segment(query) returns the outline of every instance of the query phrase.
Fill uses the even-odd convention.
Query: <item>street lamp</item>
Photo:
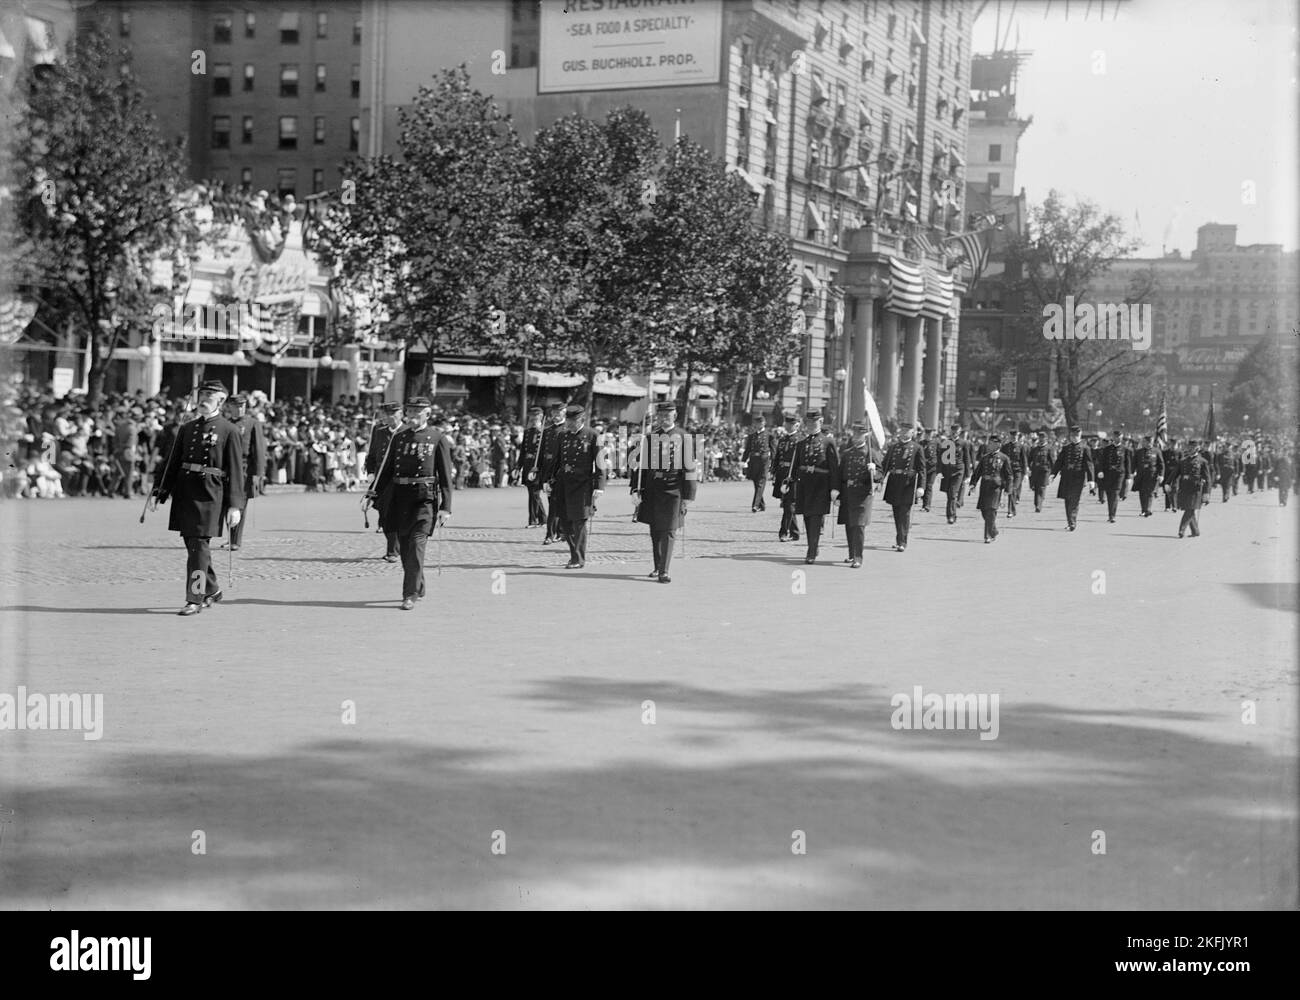
[[[837,385],[838,402],[837,413],[837,419],[842,431],[845,421],[845,413],[847,398],[844,391],[845,383],[848,377],[848,372],[845,367],[836,368],[833,374],[834,381]]]
[[[1102,409],[1098,408],[1096,411],[1097,425],[1096,429],[1099,434],[1101,430]]]
[[[995,388],[989,392],[989,397],[993,404],[992,411],[992,417],[990,425],[990,431],[996,430],[996,404],[1000,396],[999,390]]]

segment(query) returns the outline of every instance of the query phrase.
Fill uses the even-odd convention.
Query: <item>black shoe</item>
[[[553,544],[556,540],[552,536],[548,535],[544,538],[542,545],[548,545]]]
[[[785,534],[779,534],[778,538],[779,542],[784,542],[788,541],[788,536]]]
[[[922,512],[927,513],[931,512],[931,508],[927,506],[922,507]]]
[[[414,609],[415,603],[415,597],[405,597],[402,601],[400,609],[404,611],[409,611]]]
[[[180,616],[190,616],[198,614],[202,611],[203,605],[191,602],[186,604],[182,609],[176,613]]]
[[[1185,532],[1181,530],[1178,534],[1178,538],[1182,540],[1185,536]]]
[[[650,578],[654,578],[662,575],[660,569],[656,568],[646,575]]]
[[[1108,523],[1115,523],[1115,518],[1111,517],[1109,518],[1108,519]]]
[[[1068,530],[1071,531],[1075,531],[1076,529],[1076,525],[1074,524],[1069,524],[1068,526]]]
[[[854,558],[851,563],[851,568],[856,569],[861,568],[862,562],[860,558]]]
[[[585,564],[580,561],[571,560],[564,568],[569,569],[582,568]]]
[[[901,554],[901,552],[905,551],[906,547],[905,543],[898,547],[898,550]]]
[[[815,563],[815,556],[809,555],[805,557],[805,564],[811,564]]]
[[[208,608],[222,601],[224,596],[223,591],[219,591],[214,594],[205,597],[202,607]]]
[[[228,547],[232,551],[238,551],[241,546],[237,543],[233,543]]]
[[[399,560],[399,556],[392,554],[386,554],[383,558],[384,561],[390,563],[394,563]]]
[[[987,537],[983,538],[984,544],[989,544],[991,540],[991,539]]]
[[[658,582],[662,584],[667,584],[671,582],[671,578],[666,574],[658,574]]]
[[[799,541],[801,537],[799,533],[792,533],[790,536],[790,540],[795,542]]]

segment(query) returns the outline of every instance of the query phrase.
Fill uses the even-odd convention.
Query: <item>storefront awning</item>
[[[593,392],[597,394],[633,398],[644,398],[647,392],[645,388],[637,384],[625,376],[619,379],[597,376],[593,384]]]
[[[433,367],[434,374],[460,377],[491,378],[501,377],[507,375],[507,368],[503,366],[466,364],[444,363],[434,362]]]
[[[305,316],[322,317],[328,317],[331,312],[331,304],[327,295],[322,292],[309,289],[304,295],[302,303],[301,314]]]
[[[528,374],[528,386],[544,388],[573,388],[582,384],[584,380],[582,376],[558,373],[534,371],[530,370]]]
[[[185,305],[204,306],[213,304],[213,294],[215,282],[213,279],[194,277],[190,282],[185,294]]]
[[[251,367],[255,362],[249,357],[245,356],[243,360],[238,360],[231,354],[214,352],[171,350],[162,350],[160,353],[162,362],[220,365]],[[138,358],[139,354],[132,349],[126,349],[129,356],[134,355]]]

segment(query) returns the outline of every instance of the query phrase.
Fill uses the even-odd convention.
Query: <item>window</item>
[[[1028,374],[1026,377],[1025,396],[1025,401],[1034,402],[1040,401],[1038,374]]]
[[[214,149],[226,149],[230,148],[231,116],[214,116],[213,121],[212,144]]]
[[[297,148],[297,118],[293,116],[280,116],[279,121],[279,149],[290,149]]]
[[[326,91],[326,74],[327,72],[325,64],[316,64],[315,71],[315,92],[322,93]]]
[[[988,158],[989,162],[1001,162],[1001,144],[991,144],[989,147]]]
[[[296,12],[282,12],[280,19],[280,44],[295,44],[299,43],[300,15]]]
[[[996,172],[990,172],[988,175],[988,182],[991,190],[998,190],[1000,187],[1000,173]]]
[[[246,12],[244,16],[244,38],[251,39],[255,37],[256,21],[256,15],[252,12]]]
[[[361,45],[362,29],[362,22],[360,18],[356,18],[353,23],[352,38],[352,45]]]
[[[232,27],[233,21],[230,14],[215,14],[213,20],[213,39],[216,44],[229,44],[232,39]]]
[[[350,120],[350,135],[349,150],[354,151],[359,150],[360,120],[359,117],[352,117]]]
[[[324,116],[315,116],[314,122],[313,142],[318,145],[325,143],[326,120]]]
[[[328,12],[318,12],[316,15],[316,38],[320,39],[324,39],[328,37]]]
[[[299,68],[297,64],[282,64],[280,74],[280,97],[298,97]]]
[[[287,167],[277,169],[277,194],[282,198],[288,195],[296,195],[297,172],[295,167]]]
[[[253,140],[253,117],[247,115],[242,117],[241,142],[244,144],[251,144]]]
[[[361,89],[360,68],[360,64],[351,64],[351,97],[355,99],[360,97]]]
[[[255,68],[253,64],[245,64],[244,69],[243,91],[250,92],[254,90],[255,76]]]
[[[1019,372],[1015,366],[1002,370],[999,387],[1000,399],[1014,400],[1018,395]]]
[[[324,170],[318,168],[312,170],[312,193],[315,194],[324,190]]]
[[[228,63],[214,63],[212,80],[213,88],[212,92],[214,96],[230,96],[231,92],[232,65]]]
[[[130,37],[131,31],[131,11],[124,10],[119,12],[119,36],[125,38]]]
[[[240,176],[240,185],[246,188],[251,187],[252,181],[252,172],[251,168],[245,167],[241,169]]]

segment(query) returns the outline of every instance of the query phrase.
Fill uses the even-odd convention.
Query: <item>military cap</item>
[[[899,430],[909,430],[913,429],[914,425],[908,422],[901,422],[897,425]]]
[[[548,404],[548,410],[553,411],[559,410],[564,408],[564,403],[558,401],[554,401]]]
[[[577,404],[569,404],[564,410],[566,416],[570,417],[582,414],[585,408]]]
[[[229,396],[228,390],[222,381],[218,380],[209,380],[201,383],[199,386],[199,392],[215,392]]]
[[[405,404],[406,408],[430,408],[432,404],[428,397],[420,396],[408,398]]]
[[[804,415],[804,420],[818,420],[822,418],[822,412],[818,409],[809,409]]]
[[[1201,443],[1200,439],[1193,438],[1188,441],[1189,446],[1194,447]]]
[[[669,401],[661,401],[656,403],[655,410],[658,413],[676,412],[676,403]]]
[[[1095,436],[1100,440],[1107,440],[1108,438],[1107,432],[1101,431]]]
[[[795,423],[798,421],[798,417],[793,414],[786,414],[783,420],[787,423]]]
[[[987,436],[989,441],[1001,441],[1001,435],[997,433],[991,433]]]
[[[869,429],[867,424],[862,421],[855,421],[850,426],[850,430],[855,433],[863,432]]]
[[[379,409],[388,413],[394,413],[400,411],[402,408],[402,404],[398,402],[385,402],[380,405]]]
[[[1077,425],[1070,425],[1068,429],[1069,433],[1074,433],[1081,432],[1081,426]]]
[[[528,413],[530,416],[535,415],[540,415],[544,412],[541,406],[533,406],[529,408]]]
[[[244,393],[239,393],[229,397],[229,403],[240,406],[246,406],[248,403],[248,396]]]

